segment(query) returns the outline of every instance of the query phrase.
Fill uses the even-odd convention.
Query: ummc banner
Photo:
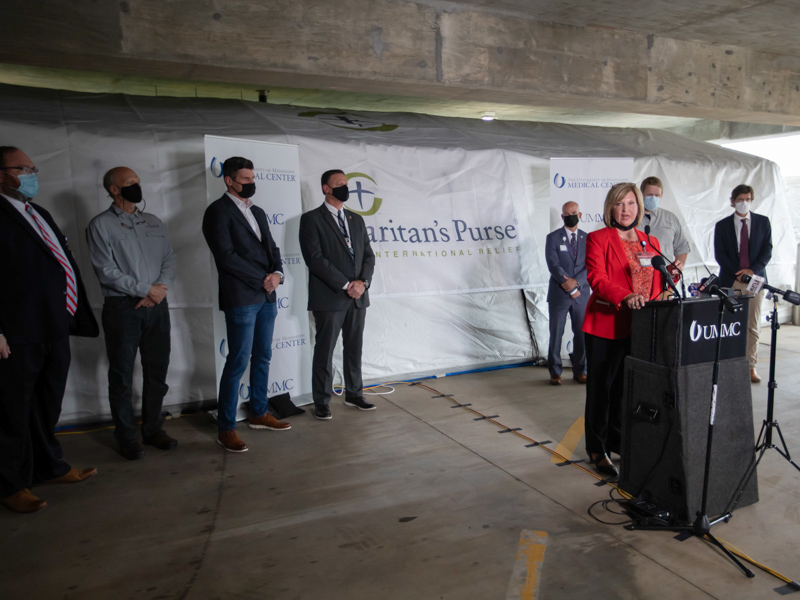
[[[452,149],[377,146],[346,145],[315,141],[313,149],[300,142],[304,173],[321,173],[333,163],[344,171],[349,181],[350,197],[346,207],[364,218],[376,257],[376,268],[370,293],[372,298],[450,294],[519,289],[531,286],[528,268],[522,268],[521,251],[526,244],[530,245],[525,190],[516,172],[510,172],[505,155],[501,150],[471,151]],[[306,199],[306,209],[311,210],[324,200],[315,176],[312,192]]]
[[[550,158],[550,186],[551,230],[564,226],[560,217],[563,204],[570,201],[578,202],[582,216],[579,228],[589,233],[604,226],[602,221],[604,201],[609,188],[617,183],[631,181],[633,176],[633,158]]]
[[[285,281],[277,290],[278,313],[273,338],[273,352],[270,366],[269,397],[288,392],[297,404],[299,396],[311,395],[311,347],[314,343],[309,338],[307,303],[307,283],[304,262],[301,255],[298,236],[301,207],[298,150],[297,146],[205,135],[205,145],[207,200],[209,204],[220,198],[225,191],[221,170],[222,163],[231,156],[240,156],[250,159],[254,164],[256,191],[252,201],[265,211],[271,233],[281,251]],[[214,312],[215,360],[218,388],[227,352],[225,318],[218,305],[219,298],[216,287],[213,294]],[[250,396],[249,371],[243,376],[240,388],[240,402],[246,402]],[[212,257],[211,264],[213,285],[217,286],[217,272]],[[240,408],[240,418],[246,415]]]

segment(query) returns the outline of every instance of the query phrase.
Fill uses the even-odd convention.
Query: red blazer
[[[587,238],[586,257],[587,276],[592,293],[587,306],[582,330],[586,333],[608,339],[621,339],[631,335],[631,310],[621,302],[628,295],[634,292],[631,269],[616,228],[605,227],[589,234]],[[659,272],[654,270],[650,299],[655,299],[662,290],[662,279]],[[656,238],[651,235],[652,246],[647,244],[647,251],[652,251],[653,247],[660,250],[660,246]],[[646,234],[634,229],[640,241],[648,242]]]

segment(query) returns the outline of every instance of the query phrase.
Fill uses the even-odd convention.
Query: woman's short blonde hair
[[[644,211],[644,207],[642,194],[638,186],[632,182],[624,182],[616,184],[609,189],[604,203],[603,220],[604,224],[608,227],[614,227],[615,221],[612,216],[612,211],[615,204],[619,202],[631,191],[635,194],[638,210],[635,222],[633,227],[638,227],[643,217]]]

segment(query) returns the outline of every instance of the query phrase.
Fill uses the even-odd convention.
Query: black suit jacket
[[[714,240],[715,258],[720,267],[720,287],[731,287],[735,279],[735,273],[740,270],[739,265],[739,253],[733,214],[715,223]],[[750,269],[757,275],[766,278],[765,268],[771,258],[772,251],[771,230],[770,218],[751,212],[748,217],[749,251]]]
[[[224,194],[221,198],[211,204],[205,212],[202,227],[203,234],[213,255],[219,275],[219,306],[221,310],[276,301],[276,292],[267,294],[263,287],[264,280],[268,274],[275,272],[283,272],[280,251],[271,235],[265,213],[261,208],[254,205],[251,209],[261,231],[261,242],[257,237],[246,218],[228,195]]]
[[[299,235],[301,250],[306,264],[309,270],[309,288],[308,311],[331,311],[346,310],[353,301],[343,289],[348,282],[356,280],[364,280],[371,281],[375,264],[375,256],[372,250],[365,224],[362,217],[350,211],[345,210],[355,257],[350,256],[345,239],[336,220],[324,204],[319,207],[306,213],[301,216]],[[355,303],[358,308],[365,308],[369,306],[369,293],[366,291]]]
[[[0,328],[12,349],[15,344],[48,343],[57,341],[68,335],[95,337],[99,336],[99,327],[89,304],[78,267],[70,250],[66,238],[57,226],[49,212],[34,203],[29,203],[48,224],[56,235],[74,271],[78,290],[78,303],[75,316],[70,316],[66,309],[66,272],[41,237],[11,203],[0,195],[0,279],[5,291],[0,296]]]

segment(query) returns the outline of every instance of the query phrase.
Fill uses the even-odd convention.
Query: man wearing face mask
[[[86,296],[80,274],[66,239],[47,210],[31,201],[38,193],[38,170],[30,158],[16,147],[1,146],[0,153],[0,278],[5,292],[0,303],[0,503],[17,512],[27,513],[42,509],[47,503],[32,493],[31,488],[45,482],[76,483],[97,473],[95,468],[76,469],[66,463],[55,430],[60,414],[71,358],[69,335],[98,337],[99,330]]]
[[[108,376],[110,409],[115,427],[114,434],[121,455],[130,460],[142,459],[147,453],[137,434],[132,400],[133,390],[133,371],[137,352],[141,354],[143,375],[141,432],[143,443],[164,450],[174,449],[178,442],[165,432],[161,415],[163,400],[168,388],[166,381],[170,352],[170,318],[166,294],[175,279],[176,261],[163,222],[155,216],[139,209],[143,196],[138,174],[126,167],[115,167],[103,176],[103,186],[113,202],[109,208],[94,218],[89,224],[86,231],[91,260],[104,297],[102,321],[109,364]]]
[[[325,199],[321,206],[302,215],[299,234],[301,250],[309,272],[308,310],[312,311],[315,321],[316,333],[312,367],[312,397],[315,405],[314,416],[321,420],[330,420],[332,416],[329,406],[333,383],[332,358],[340,332],[343,340],[343,366],[345,385],[345,405],[363,410],[372,410],[377,407],[363,398],[361,359],[366,310],[369,305],[369,289],[375,265],[375,260],[363,217],[343,208],[349,196],[348,181],[342,170],[329,170],[322,175],[321,184]]]
[[[274,324],[277,314],[276,289],[284,280],[280,251],[271,235],[264,211],[251,200],[256,191],[253,162],[243,157],[230,157],[223,163],[222,172],[227,192],[206,209],[202,226],[203,234],[213,255],[219,277],[219,307],[225,314],[228,352],[219,386],[218,401],[218,444],[230,452],[246,452],[248,447],[237,434],[236,417],[241,379],[250,362],[250,416],[248,426],[253,429],[281,431],[291,429],[291,424],[278,420],[268,412],[267,396]]]
[[[660,207],[663,191],[663,185],[660,179],[651,175],[643,180],[641,186],[645,211],[644,217],[637,228],[644,232],[646,226],[650,226],[650,235],[654,237],[659,241],[662,253],[671,261],[677,263],[680,269],[686,264],[690,246],[679,218],[673,213]]]
[[[550,338],[548,354],[548,365],[551,385],[560,385],[562,370],[561,350],[562,340],[568,313],[572,322],[573,340],[572,366],[574,379],[580,383],[586,383],[586,361],[583,328],[584,313],[589,299],[590,291],[586,276],[585,254],[586,250],[586,233],[578,229],[579,221],[582,215],[576,202],[568,202],[563,205],[561,216],[564,226],[547,235],[545,247],[546,262],[551,275],[547,298],[549,309]]]
[[[735,187],[731,194],[730,203],[735,210],[734,214],[719,221],[715,224],[714,240],[715,258],[720,267],[720,286],[744,290],[748,286],[739,279],[743,275],[766,277],[766,266],[770,260],[772,252],[771,225],[768,217],[754,213],[750,210],[754,197],[754,189],[750,186],[742,184]],[[761,307],[766,291],[762,289],[749,303],[747,350],[752,383],[759,383],[761,379],[756,370]]]

